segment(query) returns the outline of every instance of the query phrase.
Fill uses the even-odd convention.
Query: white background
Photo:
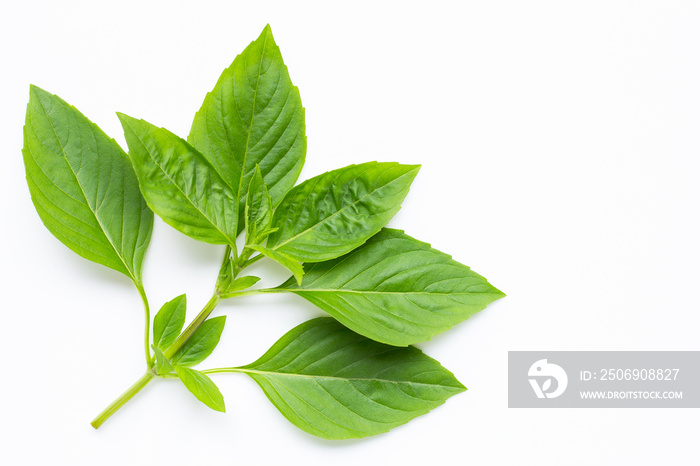
[[[28,1],[3,3],[0,33],[0,112],[1,283],[0,462],[7,465],[284,464],[503,464],[536,465],[697,464],[698,409],[516,410],[507,408],[507,350],[699,350],[700,201],[700,6],[697,2],[607,1],[519,1],[473,2],[162,2]],[[330,442],[311,437],[287,422],[245,375],[222,375],[215,378],[226,398],[227,414],[214,413],[195,400],[176,380],[154,382],[96,432],[88,421],[143,372],[142,311],[139,296],[123,276],[74,255],[45,230],[31,204],[21,159],[22,127],[30,82],[71,102],[125,147],[115,110],[143,118],[186,137],[193,115],[223,69],[269,22],[307,111],[308,156],[301,180],[347,164],[373,160],[423,164],[402,210],[391,224],[468,264],[509,295],[480,314],[420,347],[448,367],[469,389],[432,412],[386,434],[360,441]],[[145,267],[145,282],[153,308],[186,291],[192,319],[210,294],[223,248],[193,241],[157,220]],[[288,329],[322,313],[294,296],[255,296],[219,306],[216,315],[229,315],[221,344],[203,367],[251,363]],[[287,276],[280,267],[256,264],[269,287]]]

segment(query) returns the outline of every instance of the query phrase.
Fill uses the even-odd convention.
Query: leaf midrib
[[[266,376],[270,375],[273,376],[296,377],[315,380],[319,379],[330,380],[338,380],[350,382],[353,381],[360,381],[381,382],[393,384],[401,384],[414,386],[435,387],[449,389],[453,389],[459,391],[463,391],[466,389],[449,385],[433,384],[422,382],[399,381],[387,379],[366,377],[349,377],[327,376],[299,374],[284,372],[266,371],[242,368],[232,368],[230,372],[240,372],[248,374],[254,374]]]
[[[420,295],[424,294],[429,295],[437,295],[444,296],[459,295],[482,294],[500,294],[487,291],[482,293],[480,292],[456,292],[452,293],[440,292],[436,293],[423,291],[403,292],[399,291],[372,291],[354,290],[336,289],[332,288],[324,289],[294,289],[278,288],[281,290],[295,293],[312,292],[350,293],[355,294],[389,294],[412,295]]]
[[[246,164],[249,148],[250,139],[255,118],[255,108],[257,97],[258,89],[260,86],[260,80],[262,65],[264,59],[266,42],[269,34],[266,33],[263,41],[258,70],[256,78],[256,83],[251,110],[251,119],[248,127],[245,150],[244,151],[237,195],[238,201],[239,203],[241,200],[241,193],[243,185],[243,180],[245,176]]]

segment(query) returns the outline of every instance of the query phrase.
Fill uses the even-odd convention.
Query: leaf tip
[[[49,92],[33,84],[30,84],[29,92],[30,100],[38,100],[43,106],[48,100],[53,100],[58,97]]]
[[[456,387],[460,392],[464,392],[468,390],[469,389],[465,386],[455,377],[454,379],[456,383]]]
[[[411,165],[406,165],[407,172],[417,174],[420,170],[422,167],[422,165],[420,164],[415,164]]]
[[[504,292],[496,288],[492,285],[489,282],[488,286],[490,286],[491,290],[491,294],[495,296],[492,302],[507,296]]]
[[[139,120],[135,118],[120,112],[115,112],[120,121],[120,122],[126,134],[127,129],[131,132],[136,133],[139,127],[138,124]],[[127,143],[129,141],[127,138]]]
[[[264,43],[265,40],[269,38],[274,46],[274,39],[269,22],[263,29],[261,33],[256,41],[261,41]]]
[[[123,128],[124,129],[128,128],[126,127],[131,128],[132,124],[135,120],[135,118],[129,116],[123,113],[119,112],[115,112]]]

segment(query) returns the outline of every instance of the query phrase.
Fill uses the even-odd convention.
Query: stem
[[[226,264],[232,251],[231,247],[230,245],[226,245],[226,246],[222,261],[222,267]],[[234,254],[234,258],[235,260],[235,256]]]
[[[143,302],[145,313],[145,332],[144,341],[145,351],[147,366],[150,370],[154,365],[154,361],[150,349],[150,309],[147,297],[143,286],[140,282],[138,283],[135,282],[136,286],[141,297]]]
[[[235,262],[235,267],[234,278],[238,276],[238,275],[244,268],[258,260],[257,258],[250,259],[250,257],[255,251],[248,247],[244,247],[240,255]]]
[[[150,369],[145,374],[101,412],[90,424],[96,429],[97,429],[110,417],[151,381],[155,375]]]
[[[258,254],[258,255],[251,258],[246,261],[241,265],[241,269],[242,269],[264,258],[265,256],[261,254]]]
[[[150,363],[149,370],[127,390],[110,404],[107,408],[94,419],[91,424],[95,429],[99,428],[104,422],[125,404],[137,393],[149,383],[156,375],[152,367],[153,363]],[[220,295],[215,293],[199,314],[169,348],[164,352],[164,356],[169,360],[187,341],[212,312],[221,299]],[[146,347],[150,358],[150,352],[148,346]],[[147,336],[149,335],[148,326],[147,324]]]
[[[154,366],[153,358],[150,352],[150,313],[148,301],[142,285],[135,282],[143,301],[146,315],[145,347],[147,363],[149,368],[144,375],[116,399],[92,421],[91,425],[96,429],[98,428],[156,376]],[[196,317],[168,349],[163,353],[168,360],[182,347],[209,316],[223,297],[217,290],[214,294]],[[244,248],[240,256],[236,256],[236,250],[227,246],[224,258],[224,263],[232,250],[234,253],[236,274],[248,265],[258,260],[258,255],[250,260],[253,250]],[[259,293],[272,291],[256,290]]]

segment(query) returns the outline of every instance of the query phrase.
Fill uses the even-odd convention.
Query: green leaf
[[[246,244],[259,244],[271,233],[270,226],[272,221],[273,211],[272,202],[258,165],[256,165],[255,171],[251,180],[246,201],[245,210]]]
[[[393,345],[403,346],[427,340],[461,322],[505,295],[468,267],[455,261],[448,255],[438,251],[398,230],[385,228],[362,246],[346,255],[331,261],[306,265],[303,285],[299,286],[291,279],[277,288],[295,293],[326,311],[352,330],[375,340]]]
[[[153,215],[140,193],[136,176],[127,156],[115,141],[110,138],[76,109],[58,97],[32,85],[25,121],[23,154],[27,181],[34,205],[44,224],[54,236],[80,256],[118,271],[140,284],[144,257],[152,231]]]
[[[143,120],[138,120],[123,114],[118,113],[124,129],[131,159],[139,181],[140,188],[150,208],[167,223],[188,236],[201,241],[217,244],[228,244],[234,249],[238,223],[236,193],[226,182],[221,173],[201,154],[185,141],[164,128],[159,128]]]
[[[174,369],[168,360],[164,355],[160,349],[159,350],[154,344],[152,347],[154,351],[156,359],[156,372],[160,375],[167,374],[171,373]]]
[[[466,389],[449,371],[414,347],[399,348],[378,343],[352,332],[331,318],[318,318],[307,322],[289,331],[263,356],[254,363],[234,370],[246,373],[257,382],[270,400],[287,419],[306,432],[327,439],[360,438],[385,432],[433,409],[450,397]]]
[[[235,261],[231,254],[231,248],[227,246],[224,258],[221,265],[215,288],[216,292],[221,293],[225,292],[231,285],[233,280],[235,279],[236,270]]]
[[[183,294],[164,304],[154,318],[153,327],[153,339],[155,347],[161,350],[167,349],[175,340],[182,330],[185,322],[186,314],[186,296]]]
[[[384,163],[371,162],[358,165],[353,165],[325,173],[302,183],[289,192],[275,211],[272,226],[279,229],[268,237],[267,248],[283,253],[301,262],[318,262],[338,257],[358,247],[385,226],[399,209],[420,167],[416,165],[401,165],[397,163]]]
[[[298,261],[284,253],[266,248],[266,247],[255,245],[250,245],[249,247],[259,252],[265,256],[277,262],[292,272],[296,281],[300,285],[301,285],[304,272],[302,264]]]
[[[304,113],[298,89],[291,82],[288,71],[268,24],[257,39],[246,48],[221,75],[213,90],[207,94],[202,106],[195,116],[188,141],[206,156],[217,170],[224,175],[227,182],[234,190],[235,197],[239,199],[241,220],[239,231],[242,227],[246,194],[256,164],[260,166],[264,180],[268,187],[273,204],[277,204],[297,180],[305,159],[306,143]]]
[[[196,370],[176,365],[175,369],[180,379],[188,390],[200,401],[215,411],[225,412],[225,408],[223,396],[218,388],[208,376]]]
[[[195,365],[201,362],[211,354],[219,342],[224,327],[226,316],[220,316],[205,321],[201,325],[181,348],[175,353],[171,359],[171,364],[186,367]]]
[[[244,276],[236,279],[232,282],[226,291],[229,293],[244,290],[254,285],[259,281],[260,281],[260,277],[254,276]]]

